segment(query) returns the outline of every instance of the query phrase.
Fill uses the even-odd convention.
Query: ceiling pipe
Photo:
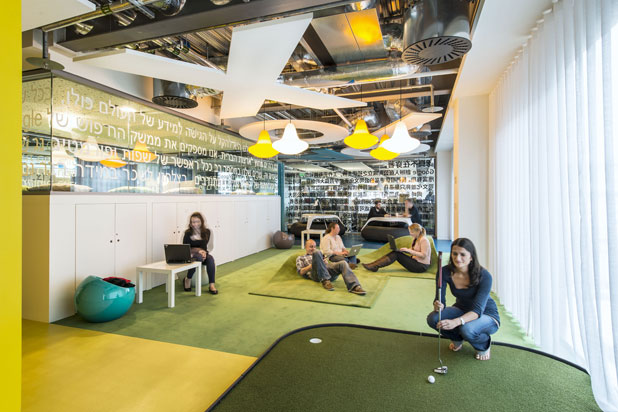
[[[122,11],[136,8],[134,4],[120,0],[109,4],[105,4],[93,11],[44,26],[40,29],[44,32],[47,32],[70,26],[74,24],[98,18],[107,15],[113,14]],[[154,3],[162,1],[160,0],[143,0],[138,1],[141,6],[145,6]]]
[[[459,70],[458,68],[440,70],[424,72],[418,72],[420,67],[415,65],[409,65],[399,59],[388,59],[359,64],[341,65],[328,70],[322,69],[293,73],[289,73],[281,75],[278,81],[287,85],[307,87],[332,88],[350,86],[357,83],[367,84],[398,80],[457,74]]]
[[[399,59],[392,58],[390,59],[382,59],[359,64],[353,64],[339,65],[335,67],[294,73],[287,73],[280,76],[279,81],[287,85],[306,87],[315,87],[326,88],[339,87],[357,82],[362,83],[365,81],[385,81],[413,74],[419,70],[421,66],[408,64]]]

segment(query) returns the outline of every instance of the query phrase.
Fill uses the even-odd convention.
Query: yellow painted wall
[[[0,289],[0,362],[2,373],[0,373],[0,411],[19,411],[21,398],[21,226],[22,222],[21,209],[21,2],[4,2],[0,19],[0,32],[3,38],[2,61],[0,65],[0,77],[2,81],[3,96],[0,100],[0,152],[2,156],[0,163],[0,216],[2,216],[2,236],[0,236],[0,253],[2,285]]]
[[[22,226],[23,233],[22,242],[23,253],[22,260],[22,272],[23,276],[22,283],[23,290],[22,297],[22,318],[44,322],[49,322],[49,257],[50,195],[23,195],[22,204],[23,221]]]

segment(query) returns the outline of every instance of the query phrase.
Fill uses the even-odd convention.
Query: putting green
[[[283,338],[267,352],[241,380],[210,409],[217,411],[257,410],[308,411],[445,410],[470,411],[488,410],[519,411],[576,411],[599,410],[592,395],[589,376],[577,368],[559,360],[521,348],[492,345],[492,360],[484,362],[474,360],[474,351],[467,343],[457,354],[448,350],[448,340],[441,340],[442,362],[449,367],[447,375],[438,375],[432,370],[440,365],[437,357],[438,341],[436,337],[416,335],[399,331],[371,329],[349,325],[336,325],[305,329]],[[428,375],[433,375],[437,381],[433,384],[427,382]],[[311,338],[321,338],[321,343],[309,343]]]

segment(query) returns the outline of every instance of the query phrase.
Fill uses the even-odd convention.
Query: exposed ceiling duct
[[[315,87],[313,88],[343,86],[355,82],[362,82],[363,80],[380,81],[396,80],[397,78],[416,73],[420,69],[420,65],[412,65],[397,59],[394,58],[358,64],[339,65],[331,68],[284,74],[279,79],[283,84],[302,87]]]
[[[349,122],[354,126],[359,119],[363,119],[366,123],[369,129],[378,129],[381,125],[378,115],[373,107],[369,106],[346,117]],[[349,127],[345,121],[344,121],[339,124],[345,127]]]
[[[384,104],[384,108],[386,113],[392,122],[396,121],[412,112],[419,112],[418,108],[412,103],[407,99],[402,100],[393,100],[389,101]]]
[[[190,92],[185,84],[157,79],[153,79],[153,96],[152,101],[156,104],[167,107],[182,109],[193,108],[198,106],[195,96]]]
[[[130,9],[129,10],[121,11],[113,14],[113,16],[119,25],[123,26],[127,26],[131,24],[135,19],[137,16],[136,10]]]
[[[430,65],[444,63],[461,57],[471,49],[469,16],[470,0],[418,0],[406,11],[404,23],[404,48],[402,59],[411,64]]]
[[[151,7],[155,8],[164,15],[169,17],[170,16],[174,16],[180,12],[184,8],[186,0],[161,0],[152,4]]]

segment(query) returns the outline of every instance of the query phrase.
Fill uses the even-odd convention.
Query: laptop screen
[[[170,264],[185,263],[191,263],[191,254],[190,245],[186,244],[165,244],[164,247],[166,263]]]

